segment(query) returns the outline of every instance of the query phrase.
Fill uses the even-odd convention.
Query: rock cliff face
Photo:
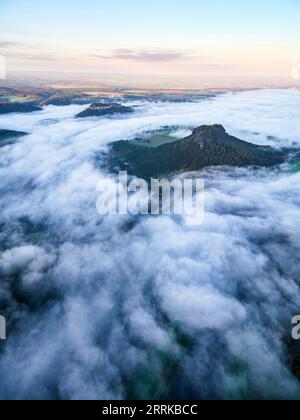
[[[199,145],[201,149],[213,143],[226,140],[228,136],[225,129],[222,125],[215,125],[213,126],[201,126],[194,129],[192,135],[189,137],[192,138],[195,143],[199,144]]]
[[[112,145],[108,158],[108,164],[111,170],[127,170],[130,174],[145,178],[157,177],[181,172],[196,171],[209,166],[235,166],[239,167],[246,166],[272,166],[283,163],[285,159],[284,154],[269,147],[259,146],[243,141],[228,134],[222,125],[214,125],[212,126],[203,126],[196,128],[190,136],[178,141],[160,146],[156,148],[151,148],[139,145],[135,142],[123,141],[117,142]]]
[[[134,109],[130,107],[127,107],[117,103],[106,103],[108,104],[94,103],[96,104],[92,104],[89,108],[82,112],[77,115],[76,118],[96,117],[100,117],[110,115],[121,114],[125,114],[134,112]]]

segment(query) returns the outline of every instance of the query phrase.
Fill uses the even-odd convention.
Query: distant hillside
[[[126,170],[131,174],[144,178],[148,178],[174,174],[180,172],[196,171],[209,166],[235,166],[239,167],[251,165],[258,166],[271,166],[283,163],[285,159],[284,154],[269,147],[259,146],[243,141],[227,134],[223,126],[219,125],[203,126],[196,128],[190,136],[178,141],[160,146],[156,148],[150,148],[133,142],[125,141],[116,142],[111,147],[108,158],[108,164],[111,170]]]
[[[118,103],[108,103],[106,104],[96,103],[94,104],[93,104],[87,109],[77,115],[76,118],[96,117],[100,117],[110,115],[121,114],[125,114],[134,112],[134,109],[130,107],[124,106]]]
[[[0,115],[2,114],[15,113],[28,113],[41,110],[43,109],[35,105],[26,103],[0,103]]]

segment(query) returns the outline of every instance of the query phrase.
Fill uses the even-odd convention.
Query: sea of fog
[[[0,116],[0,128],[31,132],[15,144],[0,148],[0,314],[7,318],[7,340],[0,342],[0,399],[63,399],[188,398],[197,399],[300,398],[300,383],[291,371],[283,337],[290,334],[292,316],[300,313],[299,272],[300,238],[300,166],[297,160],[272,169],[234,168],[208,169],[201,174],[206,180],[204,224],[193,229],[170,217],[99,216],[96,211],[97,183],[106,179],[111,182],[113,177],[96,168],[95,159],[113,141],[133,138],[146,131],[174,125],[174,136],[186,135],[194,127],[204,124],[223,124],[229,133],[252,143],[300,149],[300,92],[291,90],[263,90],[247,92],[222,94],[204,101],[166,102],[131,101],[137,112],[126,117],[74,119],[74,115],[86,108],[78,105],[63,107],[49,106],[37,113]]]

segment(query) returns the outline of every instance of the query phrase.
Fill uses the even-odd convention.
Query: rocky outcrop
[[[111,148],[108,158],[108,164],[111,170],[126,170],[133,175],[145,178],[155,177],[199,170],[209,166],[234,166],[238,167],[249,166],[272,166],[283,163],[285,159],[284,154],[269,147],[260,146],[249,143],[229,135],[221,124],[211,126],[203,126],[196,128],[190,136],[178,141],[160,146],[156,148],[151,148],[137,144],[136,142],[122,141],[114,143]]]

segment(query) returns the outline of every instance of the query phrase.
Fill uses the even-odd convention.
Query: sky
[[[0,0],[0,54],[5,57],[8,70],[29,71],[55,71],[134,75],[193,77],[201,76],[242,78],[251,77],[275,77],[290,78],[293,64],[300,56],[300,33],[299,29],[300,4],[299,0],[256,0],[239,2],[235,0],[187,0],[183,2],[171,0],[153,0],[147,3],[135,0],[113,0],[109,2],[100,0],[53,0],[49,2],[45,0]]]

